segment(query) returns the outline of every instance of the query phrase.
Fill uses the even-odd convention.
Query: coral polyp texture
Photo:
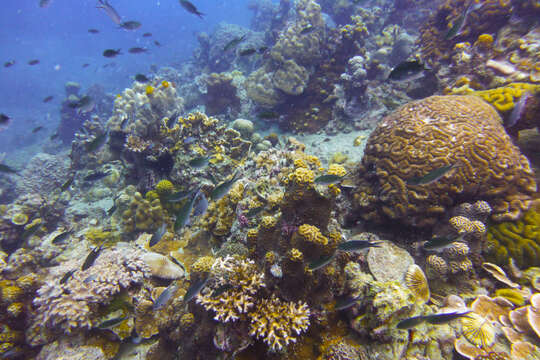
[[[389,218],[413,226],[431,226],[454,205],[457,198],[480,199],[487,201],[492,208],[492,218],[497,221],[518,219],[531,205],[533,195],[536,191],[536,184],[528,161],[505,133],[499,116],[495,110],[481,99],[471,96],[433,96],[403,106],[384,118],[369,138],[360,170],[361,183],[355,195],[356,202],[366,219]],[[454,168],[422,185],[412,185],[410,180],[423,177],[450,165]]]

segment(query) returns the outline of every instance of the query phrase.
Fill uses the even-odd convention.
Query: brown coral
[[[368,220],[385,216],[413,226],[431,226],[455,204],[457,197],[481,198],[487,201],[493,209],[492,218],[499,221],[518,218],[531,204],[531,195],[536,192],[536,184],[528,161],[512,143],[502,127],[500,117],[492,107],[478,98],[469,96],[434,96],[406,104],[385,118],[370,136],[362,163],[362,183],[355,197],[362,210],[362,216]],[[406,184],[409,179],[424,176],[434,170],[452,164],[459,165],[437,181],[429,184],[417,186]]]

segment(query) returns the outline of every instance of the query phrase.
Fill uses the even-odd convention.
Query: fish
[[[93,100],[90,96],[86,95],[83,95],[79,100],[74,103],[70,103],[69,106],[72,108],[76,109],[76,110],[78,114],[91,112],[95,108],[95,104]]]
[[[160,241],[167,230],[167,224],[164,222],[155,232],[152,236],[149,242],[149,247],[151,247],[155,245]]]
[[[86,144],[86,148],[87,152],[93,152],[101,148],[106,142],[108,138],[108,131],[105,132],[97,136],[92,140]]]
[[[133,47],[129,49],[128,48],[128,52],[132,54],[137,54],[146,53],[148,50],[145,48],[137,47]]]
[[[225,284],[221,286],[214,290],[213,291],[211,295],[211,298],[216,298],[218,297],[227,291],[232,289],[233,287],[233,285],[229,284]]]
[[[195,201],[193,212],[193,216],[196,217],[203,215],[206,211],[208,207],[208,201],[204,193],[203,192],[199,192],[198,200]]]
[[[9,116],[2,113],[0,113],[0,131],[4,130],[8,127],[11,122],[11,118]]]
[[[110,175],[110,171],[105,172],[103,171],[95,171],[85,176],[83,180],[86,181],[96,181],[104,178]]]
[[[9,166],[4,164],[0,164],[0,172],[7,173],[12,173],[14,174],[18,172],[18,170],[16,170],[13,168]]]
[[[470,2],[465,11],[465,12],[460,15],[455,21],[452,27],[448,31],[445,36],[445,40],[450,40],[457,36],[461,34],[465,24],[468,16],[470,12],[478,9],[483,6],[482,2],[475,4],[474,0],[470,0]]]
[[[87,284],[97,279],[97,275],[95,274],[91,274],[93,275],[90,275],[83,280],[83,283]]]
[[[174,283],[171,283],[158,297],[154,302],[152,309],[155,311],[160,309],[168,303],[171,298],[176,292],[178,290],[178,286]]]
[[[191,284],[186,293],[183,299],[184,302],[186,303],[190,301],[204,288],[206,284],[210,277],[206,277],[208,278],[202,279]]]
[[[150,80],[143,74],[136,74],[135,76],[135,80],[139,82],[144,83],[148,82]]]
[[[75,176],[73,175],[63,183],[60,187],[61,192],[65,191],[66,190],[70,187],[73,182],[75,178]]]
[[[112,205],[107,211],[107,215],[110,216],[116,211],[117,207],[116,203]]]
[[[172,253],[169,253],[169,259],[181,268],[185,272],[187,272],[185,266],[178,260],[173,256],[172,257]]]
[[[220,199],[225,196],[234,184],[239,178],[237,173],[235,173],[231,179],[221,183],[215,187],[212,191],[210,195],[210,198],[214,201],[216,201]]]
[[[176,219],[174,225],[174,230],[175,232],[179,230],[185,226],[185,225],[189,224],[190,220],[191,211],[192,211],[195,200],[197,198],[199,190],[196,191],[198,192],[194,195],[187,201],[185,203],[180,209],[176,215]]]
[[[99,30],[95,29],[91,28],[93,29],[88,29],[88,32],[92,34],[98,34],[99,32]]]
[[[447,236],[435,237],[434,237],[423,244],[423,248],[426,250],[441,250],[447,247],[453,243],[462,239],[463,235],[460,236],[452,238]]]
[[[103,53],[102,55],[105,57],[109,58],[113,58],[121,54],[121,49],[106,49]]]
[[[235,47],[239,44],[246,39],[247,35],[244,35],[240,37],[237,37],[227,43],[223,49],[224,53],[225,52]]]
[[[128,30],[136,30],[142,26],[142,25],[140,22],[131,20],[133,21],[128,21],[120,23],[119,26],[121,28]]]
[[[32,59],[34,60],[30,60],[28,63],[28,65],[32,65],[30,66],[36,65],[40,63],[40,60],[36,59]]]
[[[84,68],[85,68],[89,66],[91,64],[86,63],[81,66]]]
[[[42,224],[40,223],[42,222],[38,222],[26,229],[24,231],[21,235],[21,238],[24,239],[28,238],[37,232],[40,228]]]
[[[122,316],[104,321],[97,326],[97,328],[101,329],[105,329],[113,327],[119,324],[128,318],[124,315]]]
[[[146,37],[151,37],[152,35],[152,33],[148,32],[145,33],[141,36]]]
[[[378,245],[382,242],[373,242],[365,240],[351,240],[338,244],[337,248],[340,250],[345,251],[354,251],[363,249],[371,247],[381,247]]]
[[[188,162],[189,166],[194,167],[192,168],[198,169],[202,168],[208,165],[209,161],[210,158],[208,157],[201,156],[193,159]]]
[[[104,11],[111,19],[115,24],[120,25],[122,22],[120,15],[117,12],[109,3],[107,0],[98,0],[98,3],[96,7],[99,9],[103,9]]]
[[[329,256],[325,256],[313,261],[308,264],[308,269],[313,271],[321,268],[325,266],[331,262],[335,257],[336,256],[336,252]]]
[[[41,8],[45,8],[49,6],[52,2],[52,0],[40,0],[39,5]]]
[[[201,13],[195,6],[195,5],[190,2],[186,0],[179,0],[180,3],[183,8],[189,12],[200,17],[202,19],[205,14]]]
[[[279,116],[279,114],[275,112],[271,111],[265,111],[258,113],[257,116],[260,119],[271,119],[278,118]]]
[[[326,175],[321,175],[314,179],[314,183],[315,183],[319,185],[328,185],[336,183],[343,179],[343,176],[333,175],[334,174],[330,174]]]
[[[518,102],[514,107],[508,119],[506,126],[509,128],[515,126],[523,115],[527,102],[531,96],[531,92],[526,92],[521,95],[521,96]]]
[[[103,244],[93,248],[87,256],[81,267],[81,270],[84,271],[91,267],[99,255],[103,247]]]
[[[57,132],[54,133],[54,134],[50,136],[50,140],[54,140],[58,138],[59,137],[59,133]]]
[[[44,127],[43,126],[40,126],[33,128],[31,132],[34,133],[36,133],[44,129]]]
[[[59,282],[61,284],[63,284],[67,282],[69,278],[73,275],[76,270],[76,268],[65,273]]]
[[[55,244],[63,242],[63,241],[74,231],[70,229],[62,232],[56,235],[51,241],[52,244]]]
[[[159,41],[155,40],[154,43],[156,46],[161,47],[162,45]]]
[[[174,111],[169,117],[166,123],[167,128],[172,129],[176,123],[180,114],[179,111]],[[185,143],[185,140],[184,141]]]
[[[425,321],[430,324],[435,325],[445,324],[451,321],[461,317],[467,316],[471,311],[466,311],[464,312],[457,312],[443,313],[428,315],[424,316]]]
[[[261,54],[267,51],[270,48],[267,46],[263,46],[261,47],[256,51],[260,54]]]
[[[51,95],[49,96],[48,96],[43,99],[43,103],[47,103],[53,100],[54,98],[55,97]]]
[[[179,202],[185,199],[192,194],[192,190],[188,190],[190,191],[179,191],[170,195],[165,198],[165,201],[170,202]]]
[[[260,206],[253,208],[249,209],[247,213],[245,214],[247,217],[251,217],[256,215],[262,211],[265,207],[266,206]]]
[[[393,68],[388,77],[388,80],[397,81],[410,81],[415,80],[421,78],[424,74],[424,70],[429,70],[424,64],[417,60],[411,60],[409,61],[405,61],[399,64]]]
[[[16,61],[14,60],[10,60],[4,63],[4,67],[6,67],[7,68],[12,66],[16,64]]]
[[[346,296],[338,298],[334,307],[335,311],[343,310],[351,307],[355,305],[360,298],[362,296],[360,295],[356,297]]]
[[[310,24],[304,28],[300,31],[300,35],[304,35],[312,33],[315,30],[315,26],[314,26]]]
[[[403,330],[412,328],[422,323],[426,320],[425,316],[415,316],[402,320],[397,323],[396,327]]]
[[[435,182],[439,180],[456,167],[458,167],[458,163],[454,163],[454,164],[443,166],[435,169],[431,171],[427,174],[423,176],[419,177],[412,177],[405,182],[409,185],[428,185]]]
[[[252,48],[248,48],[246,49],[240,50],[239,53],[240,56],[249,56],[254,54],[258,51],[256,49]]]

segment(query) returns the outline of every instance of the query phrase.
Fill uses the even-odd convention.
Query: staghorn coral
[[[361,182],[355,195],[355,200],[366,220],[380,220],[385,217],[418,227],[432,225],[453,206],[458,196],[486,200],[493,209],[492,218],[497,221],[518,218],[532,203],[532,195],[536,190],[536,184],[528,161],[513,144],[502,128],[501,121],[495,110],[482,100],[471,96],[433,96],[403,106],[385,118],[370,135],[362,161]],[[408,180],[450,164],[460,165],[435,182],[421,186],[407,185]],[[477,128],[483,128],[482,134],[478,132]]]
[[[538,259],[540,256],[540,204],[535,204],[521,219],[513,222],[510,221],[492,225],[488,229],[486,237],[486,255],[489,260],[501,265],[507,265],[510,258],[514,259],[518,267],[523,268],[531,266],[538,265]]]

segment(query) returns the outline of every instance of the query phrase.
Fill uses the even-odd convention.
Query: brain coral
[[[528,161],[512,143],[510,138],[505,132],[498,114],[490,105],[477,97],[469,96],[433,96],[428,98],[406,104],[383,119],[368,140],[361,168],[361,183],[355,197],[365,219],[379,219],[382,214],[406,224],[416,226],[430,226],[462,198],[471,201],[478,199],[486,200],[493,207],[492,218],[497,221],[516,219],[531,206],[531,196],[536,190],[536,184]],[[424,185],[408,185],[407,180],[425,175],[434,170],[451,164],[458,165],[437,181]]]

